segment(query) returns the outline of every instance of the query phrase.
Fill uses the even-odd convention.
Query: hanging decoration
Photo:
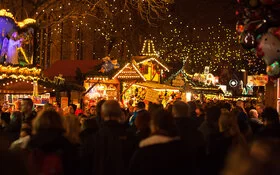
[[[99,71],[99,72],[104,73],[110,72],[111,71],[115,69],[118,69],[120,66],[117,60],[111,60],[111,58],[107,56],[108,57],[105,57],[102,59],[104,63],[103,64],[100,70]]]
[[[237,0],[239,5],[236,13],[238,20],[236,27],[236,30],[239,36],[239,41],[242,46],[246,49],[252,49],[256,51],[258,57],[262,58],[265,62],[267,66],[266,70],[268,75],[272,77],[276,78],[280,76],[280,69],[279,65],[280,59],[280,0]]]

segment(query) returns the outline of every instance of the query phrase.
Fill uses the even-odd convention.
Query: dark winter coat
[[[196,158],[196,161],[197,169],[202,170],[204,166],[204,161],[206,154],[206,145],[203,136],[201,132],[197,130],[196,125],[193,123],[197,123],[193,119],[185,117],[178,117],[180,118],[175,118],[175,123],[178,135],[181,138],[182,142],[190,148],[194,154]]]
[[[99,130],[96,134],[95,144],[94,163],[93,169],[95,175],[123,175],[127,174],[128,163],[131,156],[131,150],[132,144],[129,142],[125,126],[116,121],[104,121],[103,125],[101,126]]]
[[[78,163],[78,159],[77,148],[73,145],[63,136],[63,132],[58,130],[45,130],[47,131],[42,131],[33,136],[30,141],[28,145],[29,156],[31,153],[42,152],[47,155],[55,153],[61,157],[64,174],[65,175],[74,175],[78,174],[79,165]]]
[[[22,121],[22,113],[18,111],[16,111],[11,114],[11,120],[9,124],[4,130],[7,134],[9,138],[9,140],[13,142],[14,141],[18,139],[20,134],[20,132]]]
[[[87,175],[91,175],[93,172],[92,165],[95,163],[93,162],[94,156],[95,138],[95,134],[97,131],[97,129],[93,129],[89,128],[91,129],[86,129],[81,132],[80,135],[81,144],[80,151],[80,165],[81,169],[80,174]]]
[[[195,169],[194,171],[195,166],[193,166],[194,162],[194,158],[192,153],[190,149],[179,140],[169,137],[157,135],[154,135],[140,142],[140,149],[136,151],[130,162],[129,175],[147,175],[178,174],[195,174]]]

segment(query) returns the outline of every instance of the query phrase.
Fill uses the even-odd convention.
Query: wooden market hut
[[[165,83],[166,83],[172,86],[180,88],[182,91],[191,92],[195,94],[209,94],[216,95],[223,94],[223,91],[218,87],[211,84],[207,84],[193,79],[193,75],[187,73],[184,67],[184,65],[182,68],[168,78]]]

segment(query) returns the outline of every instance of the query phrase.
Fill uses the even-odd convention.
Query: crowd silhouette
[[[13,109],[3,105],[1,112],[0,129],[0,169],[3,174],[52,175],[133,175],[178,174],[201,175],[230,175],[234,174],[249,175],[280,174],[280,130],[279,115],[275,109],[253,101],[211,101],[204,103],[197,101],[184,102],[178,100],[168,104],[165,109],[161,104],[138,102],[135,107],[130,105],[126,108],[122,108],[119,102],[112,100],[100,100],[96,106],[92,106],[86,111],[78,111],[75,105],[70,104],[66,112],[59,107],[47,104],[42,108],[33,109],[33,103],[31,99],[23,99],[14,103]]]

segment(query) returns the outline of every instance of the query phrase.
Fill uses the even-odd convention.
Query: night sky
[[[224,23],[231,25],[235,25],[236,21],[235,15],[236,5],[236,0],[175,0],[175,4],[174,4],[172,9],[171,10],[181,19],[186,23],[191,24],[195,24],[201,26],[210,26],[217,23],[217,19],[220,17]]]

